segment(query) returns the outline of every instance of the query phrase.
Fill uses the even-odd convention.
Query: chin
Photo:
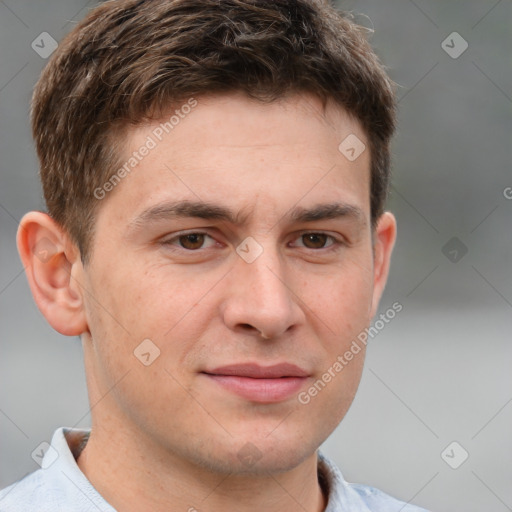
[[[215,448],[205,453],[196,452],[193,457],[196,464],[210,471],[223,474],[242,475],[246,474],[266,476],[290,471],[299,465],[314,454],[318,446],[311,439],[306,445],[303,436],[295,434],[283,440],[283,436],[278,437],[238,436],[231,438],[228,443],[215,443]]]

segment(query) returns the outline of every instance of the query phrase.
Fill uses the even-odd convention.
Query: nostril
[[[240,324],[241,328],[248,331],[251,331],[260,335],[265,339],[269,339],[264,333],[250,324],[244,323],[245,324]]]

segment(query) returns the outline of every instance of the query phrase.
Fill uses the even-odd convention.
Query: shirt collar
[[[361,497],[344,479],[341,472],[334,463],[319,451],[318,454],[318,469],[319,481],[325,485],[328,496],[328,501],[324,512],[338,512],[341,510],[348,510],[356,512],[371,512]]]
[[[114,508],[110,505],[106,501],[92,485],[77,465],[76,459],[85,445],[84,440],[90,433],[90,429],[75,429],[62,427],[56,430],[52,438],[51,445],[46,452],[41,465],[48,485],[58,495],[59,502],[72,504],[78,510],[90,512],[116,512]]]

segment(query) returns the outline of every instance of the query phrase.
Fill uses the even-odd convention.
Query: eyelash
[[[316,249],[305,247],[302,247],[316,252],[328,250],[329,251],[333,251],[338,249],[342,246],[347,246],[346,242],[324,232],[318,231],[303,231],[295,239],[299,239],[306,235],[324,235],[332,241],[330,245]],[[189,235],[205,235],[214,240],[214,239],[209,233],[202,231],[192,231],[186,232],[179,233],[172,237],[161,242],[164,246],[173,246],[175,241],[179,241],[180,238]],[[172,250],[180,250],[192,253],[201,251],[203,248],[195,249],[188,249],[177,245],[177,248]]]

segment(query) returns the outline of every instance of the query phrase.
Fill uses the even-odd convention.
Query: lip
[[[204,371],[204,373],[212,375],[237,376],[242,377],[247,377],[255,379],[273,379],[285,377],[306,377],[310,374],[305,370],[291,363],[282,363],[269,366],[262,366],[256,363],[242,363],[240,364],[236,364],[228,365]]]
[[[297,393],[309,376],[308,372],[298,366],[288,363],[282,363],[266,367],[253,363],[245,363],[225,366],[201,372],[207,377],[225,389],[250,401],[265,403],[274,403],[286,400]]]

